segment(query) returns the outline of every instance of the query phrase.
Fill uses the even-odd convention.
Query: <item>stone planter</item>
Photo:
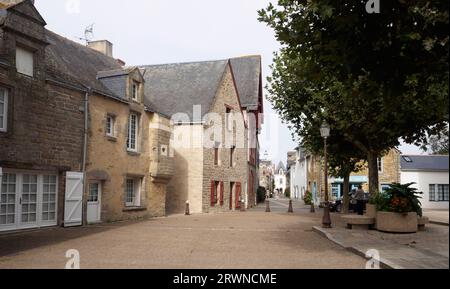
[[[376,206],[376,205],[371,204],[367,204],[366,207],[366,214],[364,214],[368,217],[372,218],[376,218],[377,213]]]
[[[416,212],[412,213],[403,214],[390,212],[377,212],[376,224],[377,230],[385,232],[398,233],[416,233],[418,230],[418,220]]]

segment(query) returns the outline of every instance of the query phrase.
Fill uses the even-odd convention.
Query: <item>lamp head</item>
[[[330,126],[326,123],[325,123],[321,126],[320,130],[321,134],[321,136],[324,138],[328,138],[330,135]]]

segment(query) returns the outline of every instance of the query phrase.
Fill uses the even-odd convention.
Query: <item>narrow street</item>
[[[320,224],[320,214],[311,214],[308,209],[300,203],[294,202],[294,214],[287,214],[288,203],[286,200],[271,200],[271,213],[264,213],[264,205],[248,211],[228,213],[185,216],[179,215],[141,221],[109,224],[67,229],[58,228],[0,236],[0,268],[49,268],[64,269],[68,259],[65,255],[67,250],[74,249],[79,250],[81,268],[132,268],[195,269],[199,268],[218,269],[267,269],[308,268],[365,268],[366,260],[349,252],[314,232],[311,227]]]

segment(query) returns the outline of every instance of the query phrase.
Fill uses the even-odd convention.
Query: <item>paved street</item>
[[[366,260],[346,250],[314,232],[311,227],[320,223],[320,214],[310,214],[308,209],[299,203],[294,204],[295,214],[287,214],[287,201],[272,201],[272,214],[264,213],[264,206],[245,212],[184,216],[180,215],[142,221],[107,224],[81,228],[62,229],[60,228],[9,235],[0,235],[0,268],[64,268],[67,260],[65,254],[68,249],[79,249],[82,268],[209,268],[213,269],[228,268],[235,269],[330,268],[365,268]]]

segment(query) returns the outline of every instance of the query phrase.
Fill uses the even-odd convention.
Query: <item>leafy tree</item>
[[[328,153],[328,157],[329,175],[331,176],[343,178],[344,182],[343,185],[344,189],[343,194],[343,213],[348,213],[349,205],[349,193],[348,189],[350,185],[350,174],[361,169],[366,156],[349,142],[337,131],[335,130],[330,132],[327,149]],[[320,155],[324,155],[324,147],[323,140],[319,132],[321,123],[316,120],[314,125],[308,126],[310,130],[304,131],[298,131],[302,139],[302,146],[312,153]],[[307,122],[314,122],[312,119],[308,119]]]
[[[366,1],[333,0],[279,0],[276,7],[271,4],[265,9],[259,11],[259,20],[273,28],[283,49],[275,55],[272,76],[268,78],[269,84],[270,100],[283,119],[292,124],[297,132],[309,132],[308,119],[327,121],[332,129],[338,131],[345,140],[364,153],[368,162],[370,193],[375,194],[379,188],[377,159],[390,149],[399,145],[399,139],[403,138],[406,143],[421,144],[429,134],[435,134],[443,128],[448,120],[448,84],[449,80],[448,63],[448,14],[449,2],[445,0],[428,1],[424,0],[399,0],[381,1],[381,14],[368,14],[365,8]]]
[[[422,150],[426,152],[431,151],[432,154],[439,155],[448,155],[449,153],[449,131],[448,126],[447,128],[435,135],[430,136],[427,143],[422,146]]]

